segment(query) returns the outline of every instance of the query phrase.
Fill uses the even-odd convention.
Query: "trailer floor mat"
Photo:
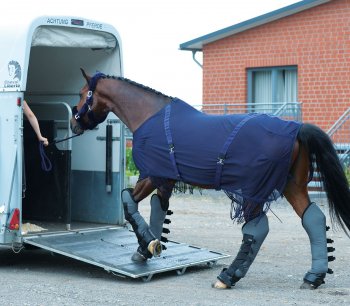
[[[132,255],[138,246],[135,234],[126,228],[115,227],[99,229],[73,231],[50,234],[40,234],[24,237],[24,243],[32,245],[91,264],[101,267],[107,271],[134,278],[141,278],[145,281],[149,281],[153,275],[174,270],[180,275],[184,273],[187,267],[205,264],[212,266],[220,259],[229,257],[230,255],[220,253],[178,242],[170,241],[165,244],[167,249],[163,251],[160,257],[150,259],[142,263],[136,263],[131,260]]]

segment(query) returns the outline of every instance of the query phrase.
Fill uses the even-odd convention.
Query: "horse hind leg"
[[[239,280],[245,276],[249,268],[257,255],[259,250],[269,231],[268,221],[267,217],[264,213],[259,216],[245,223],[242,228],[243,240],[239,251],[236,257],[228,268],[223,269],[219,276],[217,277],[218,279],[212,286],[218,289],[225,289],[230,288],[236,284]]]
[[[283,193],[286,198],[302,221],[302,224],[308,236],[310,241],[312,260],[312,267],[305,275],[303,279],[304,283],[299,287],[302,289],[315,289],[325,282],[324,281],[328,267],[327,241],[326,234],[326,217],[318,206],[314,203],[310,203],[310,201],[307,189],[309,170],[309,162],[306,150],[300,146],[300,150],[291,170],[292,177],[287,184]]]
[[[324,281],[328,268],[327,240],[326,235],[326,218],[322,211],[315,203],[311,203],[307,208],[304,213],[302,217],[302,224],[307,233],[309,237],[311,247],[312,261],[312,266],[310,270],[305,274],[304,278],[304,282],[300,288],[303,289],[315,289],[325,282]]]

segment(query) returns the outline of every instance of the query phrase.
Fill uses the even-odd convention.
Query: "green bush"
[[[126,176],[130,176],[139,175],[139,173],[138,169],[137,169],[132,157],[132,148],[128,147],[126,149]]]
[[[348,168],[345,168],[345,174],[349,183],[350,186],[350,167],[346,167]]]

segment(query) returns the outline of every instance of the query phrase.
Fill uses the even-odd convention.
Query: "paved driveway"
[[[288,204],[283,199],[272,205],[273,213],[269,211],[270,232],[247,276],[238,283],[236,287],[230,290],[216,290],[211,288],[211,284],[223,267],[231,262],[232,258],[221,260],[213,267],[202,266],[189,268],[184,275],[178,275],[173,271],[154,276],[150,282],[120,277],[110,274],[100,268],[41,250],[28,250],[15,254],[7,248],[0,248],[0,305],[158,305],[341,305],[350,305],[350,240],[340,231],[329,231],[329,237],[334,240],[336,261],[329,263],[335,274],[327,276],[325,285],[314,291],[298,289],[302,281],[303,276],[312,263],[308,238],[299,219]],[[241,242],[240,225],[233,224],[229,217],[230,202],[223,193],[210,191],[201,196],[196,191],[194,195],[173,195],[170,208],[175,212],[172,216],[170,239],[218,251],[224,253],[236,254]],[[141,203],[142,211],[146,216],[149,211],[148,199]],[[322,209],[327,212],[324,202],[320,201]]]

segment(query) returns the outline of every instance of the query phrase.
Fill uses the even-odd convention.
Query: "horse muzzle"
[[[84,133],[84,130],[77,121],[73,118],[70,121],[70,125],[71,129],[74,134],[80,135]]]

